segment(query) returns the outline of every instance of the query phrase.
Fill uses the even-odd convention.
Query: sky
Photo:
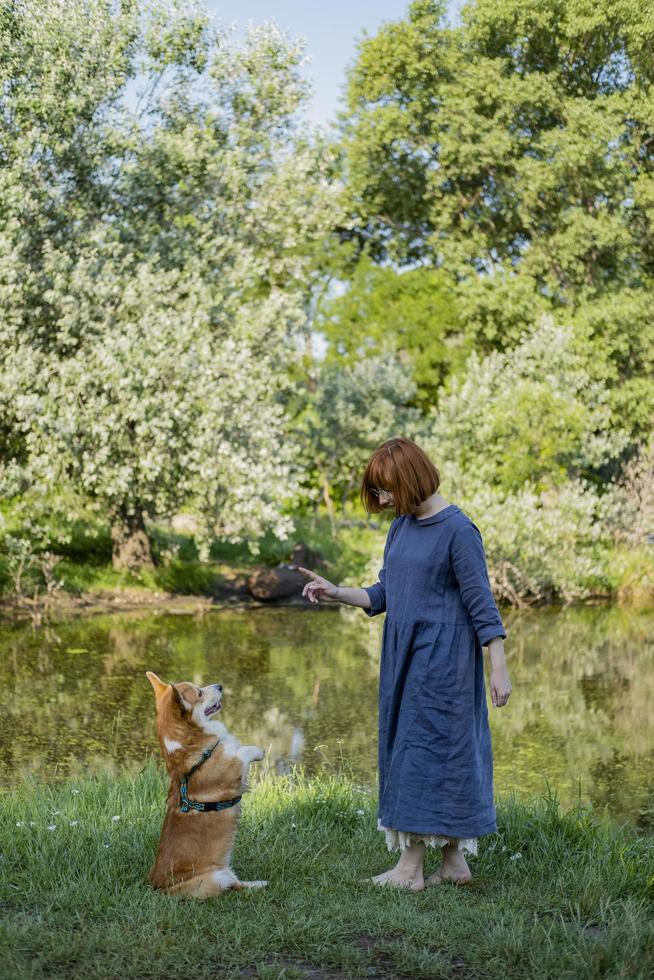
[[[226,25],[235,24],[239,31],[250,21],[257,23],[273,20],[283,30],[288,30],[293,38],[304,37],[306,42],[305,54],[311,59],[307,72],[313,83],[314,95],[309,115],[312,122],[327,125],[335,118],[344,84],[346,65],[353,61],[356,51],[356,40],[362,37],[364,32],[373,36],[384,21],[402,19],[408,9],[408,0],[332,0],[320,3],[309,0],[207,0],[207,5],[212,14]],[[450,15],[455,16],[461,0],[449,0]]]

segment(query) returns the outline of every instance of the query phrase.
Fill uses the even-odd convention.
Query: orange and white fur
[[[252,745],[242,746],[214,716],[221,710],[222,685],[212,685],[201,688],[189,682],[166,684],[148,670],[147,676],[155,692],[157,731],[170,782],[163,825],[157,855],[149,877],[152,886],[169,894],[208,898],[231,889],[258,888],[265,886],[265,881],[241,882],[231,868],[231,856],[241,804],[217,811],[200,812],[193,810],[184,813],[180,808],[180,781],[219,739],[219,743],[211,755],[189,779],[188,797],[199,802],[217,802],[234,799],[246,791],[249,763],[264,759],[264,750]]]

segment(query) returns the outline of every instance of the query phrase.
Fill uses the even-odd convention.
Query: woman
[[[492,702],[497,708],[506,704],[511,691],[503,645],[506,633],[490,587],[481,533],[465,512],[439,495],[440,473],[423,451],[410,439],[396,438],[383,443],[373,453],[362,476],[361,499],[368,512],[394,508],[396,515],[389,528],[378,582],[366,588],[338,587],[308,569],[300,568],[310,579],[302,593],[312,602],[339,602],[363,608],[368,616],[387,613],[383,628],[379,700],[379,829],[384,831],[389,850],[400,850],[399,862],[393,868],[371,879],[377,884],[402,886],[417,890],[446,881],[466,884],[472,877],[463,852],[477,853],[477,838],[497,830],[493,794],[493,764],[484,679],[482,646],[488,646],[491,663],[490,686]],[[423,864],[427,845],[442,848],[442,867],[425,880]]]

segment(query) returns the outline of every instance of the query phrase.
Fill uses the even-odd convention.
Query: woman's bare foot
[[[424,890],[425,884],[422,869],[413,875],[409,876],[406,871],[401,871],[396,867],[366,880],[384,886],[388,885],[394,887],[402,887],[417,891]]]
[[[446,881],[462,885],[470,882],[472,878],[471,871],[462,852],[456,845],[449,844],[442,847],[442,863],[440,868],[425,880],[425,886],[433,886]]]
[[[415,891],[423,890],[425,886],[423,871],[423,866],[425,851],[425,846],[423,842],[415,842],[414,844],[403,849],[399,860],[396,866],[388,871],[382,873],[366,880],[378,885],[408,888]]]

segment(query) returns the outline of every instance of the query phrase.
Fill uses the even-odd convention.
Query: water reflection
[[[154,702],[144,671],[152,668],[164,679],[186,679],[198,683],[221,682],[225,689],[223,720],[240,738],[266,747],[270,765],[283,772],[299,760],[312,771],[326,763],[335,767],[346,765],[363,784],[374,785],[376,757],[376,708],[378,661],[383,616],[370,620],[355,609],[314,610],[259,608],[243,611],[225,608],[199,616],[125,614],[77,620],[34,632],[27,626],[3,628],[0,634],[0,686],[1,690],[0,767],[5,774],[24,767],[43,779],[101,768],[140,768],[149,755],[158,751],[154,734]],[[654,613],[594,607],[505,613],[513,694],[506,709],[489,709],[493,734],[496,790],[532,794],[543,792],[546,778],[566,804],[579,796],[607,808],[616,816],[651,828],[654,785],[654,720],[651,711],[654,693]]]

